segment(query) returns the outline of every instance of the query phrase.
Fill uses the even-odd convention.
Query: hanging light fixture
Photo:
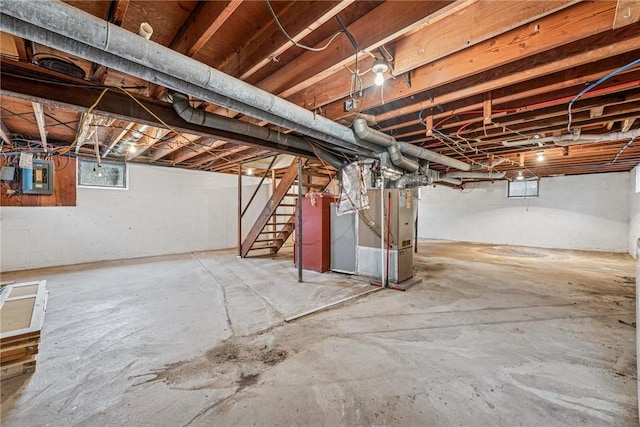
[[[542,150],[538,151],[537,152],[537,157],[536,157],[538,162],[540,162],[544,161],[545,157],[544,155],[544,151]]]
[[[523,180],[524,178],[523,173],[520,169],[520,171],[518,171],[518,174],[516,178],[518,180]]]
[[[388,66],[386,62],[382,59],[376,59],[371,69],[374,74],[376,75],[375,80],[375,84],[378,86],[382,86],[384,82],[384,73],[388,71]]]

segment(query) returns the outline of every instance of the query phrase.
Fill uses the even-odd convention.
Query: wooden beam
[[[126,155],[128,160],[132,160],[141,155],[159,141],[171,131],[169,129],[159,128],[153,128],[148,130],[146,134],[136,143],[136,148],[135,152],[130,152]]]
[[[267,150],[259,149],[254,149],[251,153],[229,159],[225,159],[228,163],[217,165],[213,165],[212,167],[206,168],[206,170],[218,172],[226,172],[234,168],[235,165],[245,162],[253,161],[263,157],[271,151]]]
[[[536,1],[500,2],[482,0],[478,2],[456,2],[457,8],[450,7],[450,14],[444,19],[432,20],[420,30],[398,40],[394,45],[395,56],[394,63],[394,73],[398,75],[482,42],[494,37],[500,33],[544,16],[568,6],[576,1]],[[289,101],[304,106],[313,102],[315,107],[322,106],[348,95],[350,88],[350,77],[341,69],[332,76],[289,97]],[[362,76],[363,87],[367,88],[374,85],[373,77],[368,73]],[[481,26],[476,22],[479,16],[497,16],[496,20],[483,20]],[[433,39],[441,40],[441,43],[433,43]],[[361,68],[370,67],[369,62]],[[363,60],[371,62],[368,57]]]
[[[203,138],[198,141],[198,145],[195,147],[188,146],[181,149],[180,152],[174,154],[172,161],[173,164],[181,163],[187,160],[223,146],[227,144],[227,141],[220,140],[216,140],[211,138]]]
[[[633,124],[636,119],[627,119],[622,122],[621,129],[622,132],[628,132],[631,128]]]
[[[504,108],[511,108],[554,99],[579,92],[585,85],[602,77],[637,58],[636,51],[627,53],[573,67],[553,73],[538,75],[535,69],[532,70],[534,78],[511,85],[499,87],[491,87],[494,104]],[[433,91],[434,102],[444,107],[444,112],[436,114],[435,119],[443,118],[448,115],[477,110],[483,106],[478,94],[466,90],[471,86],[482,86],[486,81],[478,79],[462,80],[446,87],[444,91]],[[433,108],[423,103],[417,103],[378,115],[376,119],[378,123],[393,119],[397,116],[413,115],[423,108]],[[381,130],[385,132],[402,127],[401,123],[393,126],[382,126]],[[636,79],[626,77],[618,77],[617,81],[625,84]],[[420,123],[416,120],[405,122],[407,125]],[[589,91],[585,96],[590,96],[600,90]],[[571,93],[566,93],[566,89],[572,89]],[[446,92],[450,87],[452,92]]]
[[[107,157],[107,156],[120,141],[129,131],[133,126],[136,123],[132,122],[128,122],[126,126],[118,133],[116,135],[111,141],[111,142],[108,147],[105,151],[102,156],[103,159]]]
[[[600,106],[596,106],[590,109],[590,117],[592,118],[601,117],[604,111],[604,105],[598,105]]]
[[[583,10],[581,15],[570,15],[577,20],[559,19],[555,14],[547,18],[556,22],[551,31],[538,33],[534,43],[533,39],[527,43],[515,44],[511,41],[524,38],[531,32],[533,24],[512,31],[492,40],[438,60],[426,66],[416,69],[412,74],[412,88],[407,88],[401,80],[388,80],[385,84],[385,103],[415,95],[428,89],[444,86],[455,87],[454,82],[475,75],[481,76],[482,83],[475,85],[460,87],[455,98],[448,98],[448,100],[459,99],[474,93],[480,93],[573,67],[597,60],[637,49],[640,38],[640,29],[633,26],[628,26],[621,29],[597,34],[603,31],[612,17],[613,9],[606,9],[597,14],[593,11]],[[368,89],[361,106],[363,111],[383,105],[376,89]],[[325,106],[325,116],[336,119],[344,116],[342,101]],[[414,107],[421,106],[416,111],[442,103],[441,99],[434,98],[414,105]],[[508,75],[487,71],[508,65],[510,71]],[[607,3],[597,1],[594,7],[603,8]],[[562,12],[563,17],[571,9],[583,6],[579,4]],[[561,36],[556,33],[564,31],[568,31]],[[482,73],[486,71],[486,79]],[[574,24],[578,26],[574,31]],[[566,47],[561,46],[566,42]]]
[[[26,48],[25,44],[25,40],[16,36],[13,36],[14,41],[16,49],[18,53],[19,59],[24,62],[26,62],[30,61],[29,55]]]
[[[433,22],[408,36],[399,40],[395,45],[394,54],[394,71],[398,75],[487,40],[563,9],[578,2],[574,0],[545,0],[529,1],[525,0],[501,2],[486,0],[475,1],[456,11],[445,19]],[[547,27],[539,26],[537,31],[548,31]],[[535,37],[536,28],[534,25],[534,32],[529,34],[529,38]]]
[[[618,0],[617,3],[615,16],[613,26],[614,29],[618,28],[635,23],[640,21],[640,3],[636,0]]]
[[[12,144],[11,132],[9,130],[3,122],[4,121],[0,120],[0,137],[6,142],[4,143]]]
[[[426,136],[432,136],[433,134],[433,115],[429,114],[426,118]]]
[[[243,0],[231,0],[227,1],[207,1],[199,2],[180,29],[171,43],[169,47],[179,52],[191,57],[195,55],[220,28],[241,4]]]
[[[202,156],[202,158],[195,161],[189,164],[189,168],[200,168],[204,165],[204,169],[208,168],[219,159],[229,155],[244,151],[249,149],[253,147],[241,146],[234,146],[234,147],[219,151],[209,156]]]
[[[500,105],[501,112],[495,113],[493,119],[499,123],[508,125],[508,121],[515,117],[525,117],[524,121],[529,120],[549,111],[555,111],[559,115],[566,116],[566,104],[585,86],[576,81],[574,86],[570,86],[560,90],[549,89],[547,93],[534,95],[527,98],[523,97]],[[639,100],[640,76],[630,74],[621,76],[627,81],[618,81],[614,84],[597,88],[585,94],[574,106],[574,111],[590,110],[601,105],[609,106]],[[483,122],[483,116],[464,114],[478,110],[478,105],[471,104],[461,108],[449,109],[435,115],[434,118],[442,122],[438,129],[446,133],[448,129],[453,129],[464,125]],[[383,127],[379,130],[387,133],[393,129],[395,137],[404,139],[422,135],[422,130],[413,130],[419,123],[418,119],[387,127]],[[602,69],[602,75],[607,74],[607,70]],[[402,131],[406,127],[409,131]],[[507,87],[504,92],[508,92]]]
[[[42,144],[45,149],[47,148],[47,137],[45,117],[43,104],[38,102],[32,102],[33,111],[37,124]]]
[[[100,94],[102,87],[93,85],[84,80],[76,79],[32,65],[0,58],[0,94],[9,97],[31,101],[80,112],[86,111]],[[171,104],[135,94],[131,94],[165,123],[180,133],[191,134],[225,140],[229,142],[264,148],[294,155],[309,155],[309,152],[223,130],[215,129],[186,122],[175,112]],[[100,102],[92,112],[97,115],[158,127],[165,126],[160,121],[143,109],[128,95],[116,90],[106,92]]]
[[[245,80],[273,60],[278,57],[294,45],[282,32],[273,20],[269,25],[265,26],[256,36],[238,55],[228,59],[219,69],[227,73],[232,73],[236,70],[241,70],[240,79]],[[285,9],[285,13],[278,15],[278,20],[294,41],[299,42],[312,32],[350,5],[355,0],[341,0],[339,1],[325,1],[313,2],[303,7],[298,6],[294,3]],[[240,57],[241,64],[237,65]]]
[[[448,13],[449,8],[456,3],[452,1],[429,1],[427,2],[386,2],[374,9],[362,18],[349,25],[348,29],[358,43],[360,50],[373,50],[423,25],[435,16]],[[319,81],[339,70],[343,71],[343,66],[351,61],[355,56],[354,48],[347,37],[338,37],[333,41],[331,48],[318,52],[307,51],[257,84],[259,88],[281,96],[286,97],[304,88],[315,84]],[[329,40],[325,40],[317,45],[324,45]]]
[[[75,153],[77,154],[84,143],[89,133],[90,127],[92,121],[94,116],[92,114],[82,113],[78,125],[79,125],[77,131]]]
[[[118,26],[121,26],[123,20],[130,2],[130,0],[112,0],[110,4],[109,9],[107,20],[112,23]]]
[[[173,134],[171,137],[167,138],[161,143],[156,146],[152,155],[151,158],[152,161],[156,161],[165,157],[174,152],[179,150],[184,147],[192,143],[191,141],[197,142],[200,138],[195,135],[187,135]]]
[[[492,100],[491,93],[490,91],[484,94],[483,107],[483,123],[486,124],[490,124],[492,120]]]

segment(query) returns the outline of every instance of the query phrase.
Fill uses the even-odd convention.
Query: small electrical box
[[[13,181],[14,179],[15,171],[15,167],[13,166],[1,166],[0,169],[0,180],[5,181]]]
[[[32,159],[32,169],[22,168],[22,194],[53,194],[54,185],[53,184],[53,175],[54,167],[52,162],[47,160]]]
[[[358,100],[354,98],[348,98],[344,103],[344,110],[345,112],[349,112],[354,111],[359,109],[359,100]]]

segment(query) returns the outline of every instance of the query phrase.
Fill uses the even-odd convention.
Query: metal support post
[[[298,160],[298,201],[297,210],[298,214],[297,223],[297,248],[298,252],[297,256],[298,262],[298,282],[303,282],[302,271],[302,184],[302,175],[303,161],[301,157]]]
[[[237,172],[238,176],[238,220],[238,228],[237,226],[238,234],[238,244],[237,251],[239,257],[242,257],[242,218],[243,214],[242,209],[242,165],[239,163]]]

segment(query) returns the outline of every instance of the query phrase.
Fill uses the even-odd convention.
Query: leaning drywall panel
[[[540,180],[540,197],[525,199],[507,199],[506,181],[486,182],[471,184],[463,191],[442,187],[425,187],[422,192],[419,217],[419,237],[424,238],[569,249],[622,252],[628,252],[629,196],[629,172],[583,175],[547,178]]]
[[[131,164],[129,189],[125,191],[84,188],[78,188],[77,207],[33,208],[3,207],[0,213],[1,269],[7,271],[108,260],[234,247],[237,240],[237,177],[231,175]],[[266,182],[247,213],[243,224],[246,232],[268,199],[268,186]],[[259,181],[256,177],[246,177],[243,181],[243,193],[246,201]]]

